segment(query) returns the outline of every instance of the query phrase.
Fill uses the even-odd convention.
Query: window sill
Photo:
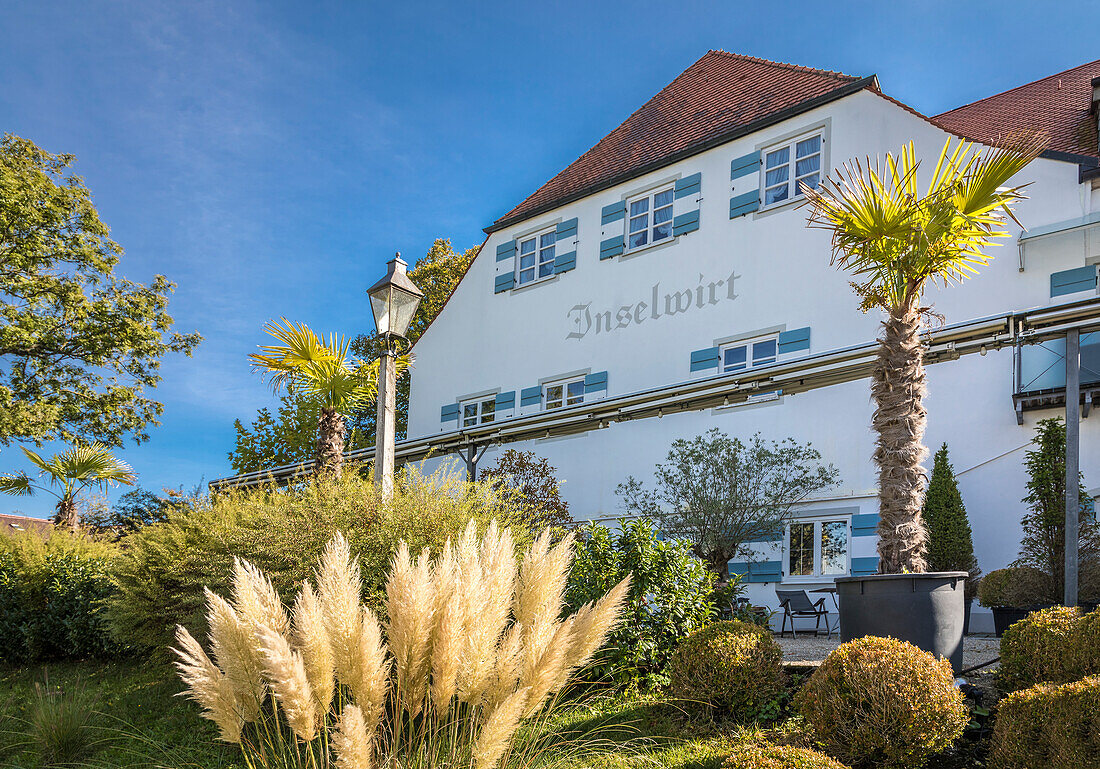
[[[561,274],[555,274],[550,276],[526,283],[522,285],[518,285],[511,289],[509,293],[520,293],[537,287],[556,282],[559,278]]]
[[[618,258],[622,260],[628,259],[646,252],[657,250],[673,245],[678,241],[679,236],[675,236],[668,239],[648,244],[624,251]]]
[[[772,204],[768,206],[763,206],[754,213],[754,219],[771,215],[771,214],[797,207],[807,202],[805,196],[798,196],[792,199]]]

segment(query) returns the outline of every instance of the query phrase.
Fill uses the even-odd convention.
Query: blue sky
[[[167,408],[149,443],[121,451],[147,488],[196,484],[228,473],[234,418],[248,419],[273,396],[248,369],[246,357],[263,340],[262,323],[282,315],[321,329],[353,334],[373,327],[364,293],[396,249],[415,260],[440,236],[463,248],[482,242],[481,229],[563,168],[710,48],[880,78],[884,91],[929,115],[1100,57],[1093,20],[1100,18],[1099,2],[736,3],[732,2],[396,2],[59,2],[6,0],[0,8],[0,130],[30,138],[49,151],[73,153],[111,234],[126,250],[119,272],[141,282],[160,272],[179,284],[170,308],[180,330],[198,330],[207,338],[192,358],[167,359],[157,396]],[[50,498],[0,500],[0,512],[50,513]],[[22,455],[13,445],[0,452],[0,472],[23,467]]]

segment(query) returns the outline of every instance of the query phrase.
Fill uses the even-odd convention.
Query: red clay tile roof
[[[1050,151],[1100,158],[1096,117],[1089,114],[1093,90],[1092,79],[1100,76],[1100,59],[972,103],[938,115],[933,119],[949,131],[984,143],[993,143],[1015,130],[1045,130],[1050,136]]]
[[[0,535],[5,534],[13,534],[17,532],[28,531],[35,531],[41,533],[46,533],[52,529],[52,524],[49,520],[20,515],[6,514],[0,514]]]
[[[803,67],[720,51],[711,50],[581,157],[485,230],[490,232],[686,157],[852,92],[877,85],[873,77],[860,78],[835,72]]]

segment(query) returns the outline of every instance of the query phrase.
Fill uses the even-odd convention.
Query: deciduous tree
[[[548,527],[561,529],[575,523],[568,510],[568,505],[560,494],[561,483],[556,476],[556,470],[546,458],[538,456],[531,452],[506,449],[493,465],[481,471],[479,480],[495,482],[519,494],[524,521],[531,531],[541,531]]]

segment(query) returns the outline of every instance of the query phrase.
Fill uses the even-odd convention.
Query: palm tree
[[[314,473],[339,477],[342,472],[346,427],[345,420],[348,413],[376,399],[379,361],[365,361],[350,355],[351,341],[335,334],[320,336],[303,324],[294,324],[283,318],[280,323],[270,322],[263,328],[282,344],[260,345],[261,352],[249,355],[254,369],[271,378],[271,384],[276,391],[285,388],[292,394],[316,404],[320,410],[314,465]],[[408,370],[411,361],[409,354],[397,357],[398,378]]]
[[[39,477],[47,476],[50,486],[60,487],[60,493],[48,487],[35,484],[25,471],[12,475],[0,476],[0,492],[20,496],[31,496],[38,490],[45,491],[58,498],[53,521],[55,525],[67,527],[75,531],[79,528],[79,517],[76,501],[77,496],[86,489],[93,486],[99,486],[104,489],[112,483],[133,485],[137,477],[128,464],[116,458],[105,445],[98,443],[74,446],[47,459],[27,448],[21,447],[28,460],[39,469]]]
[[[831,231],[834,265],[853,274],[863,312],[878,308],[885,313],[877,358],[872,372],[873,428],[878,435],[873,458],[879,472],[879,573],[924,572],[927,535],[920,516],[925,485],[923,437],[926,423],[922,328],[931,307],[922,306],[922,295],[928,282],[947,287],[971,276],[992,259],[984,250],[1006,235],[1007,218],[1017,221],[1010,206],[1024,197],[1021,186],[1007,187],[1008,181],[1040,153],[1046,144],[1046,136],[1026,135],[980,152],[967,142],[946,142],[926,193],[921,197],[917,187],[918,163],[912,142],[903,149],[899,159],[887,154],[884,173],[877,165],[846,164],[817,189],[803,189],[812,208],[809,225]]]

